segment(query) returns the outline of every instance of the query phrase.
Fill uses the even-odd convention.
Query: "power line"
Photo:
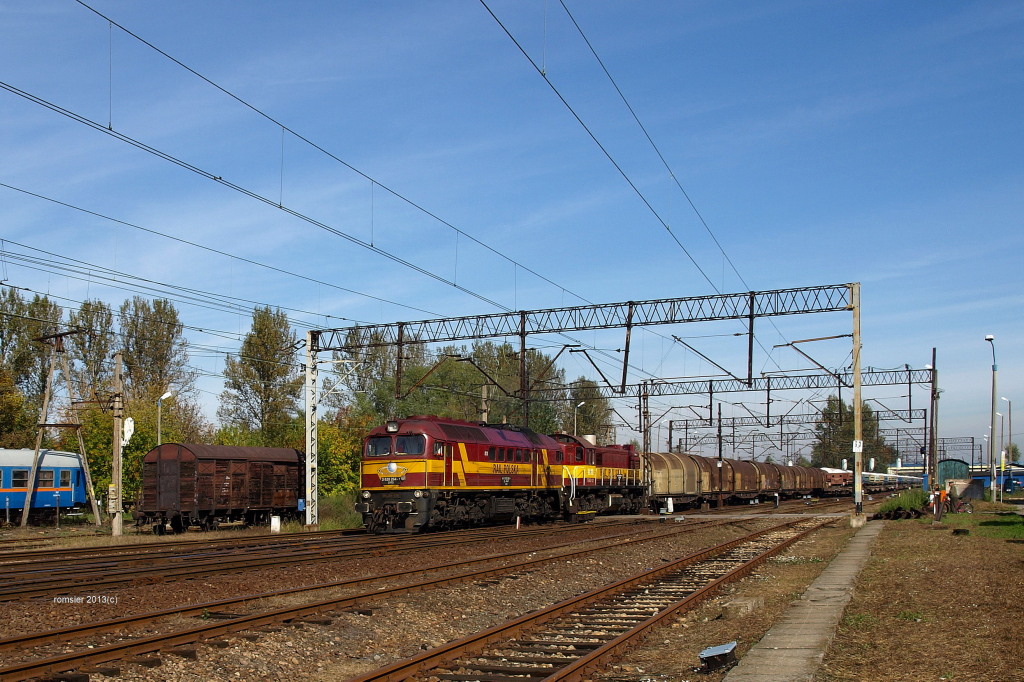
[[[87,4],[81,0],[75,0],[82,6],[164,57],[252,111],[353,172],[425,215],[498,256],[557,288],[588,303],[593,303],[580,295],[557,283],[540,273],[522,264],[454,225],[387,185],[370,176],[242,98],[192,68]],[[408,266],[500,308],[501,306],[455,284],[439,276],[420,269],[399,259],[388,252],[378,249],[374,245],[343,234],[338,234],[364,247]],[[285,210],[279,203],[275,203],[262,197],[257,198]]]
[[[690,197],[680,182],[657,145],[651,136],[593,46],[563,0],[559,0],[562,7],[573,24],[628,110],[678,188],[703,226],[738,278],[747,289],[751,288],[746,282]]]
[[[598,138],[548,77],[545,70],[540,67],[532,58],[504,24],[494,13],[484,0],[479,1],[551,89],[584,130],[655,218],[663,227],[716,293],[722,293],[671,229],[671,228]]]
[[[185,161],[156,149],[136,139],[111,129],[109,125],[105,127],[98,123],[5,83],[0,83],[0,87],[49,109],[102,132],[181,167],[220,183],[239,192],[275,207],[311,224],[373,251],[388,258],[497,307],[504,310],[508,308],[450,280],[427,270],[386,251],[296,211],[285,207],[281,203],[226,181],[221,177],[192,165]],[[330,157],[371,182],[435,220],[477,243],[526,271],[555,286],[585,301],[586,299],[499,252],[403,196],[382,183],[360,171],[267,114],[197,72],[95,10],[79,0],[79,4],[93,12],[149,47],[271,122]],[[714,284],[700,268],[698,264],[694,263],[714,289]],[[688,256],[688,252],[673,234],[673,237]],[[222,301],[217,301],[218,305],[224,306],[229,305]],[[662,220],[662,224],[671,232],[666,223]],[[657,212],[648,204],[657,217]]]
[[[435,316],[440,314],[425,309],[419,308],[337,285],[305,275],[237,255],[218,249],[125,221],[31,191],[0,182],[0,186],[18,192],[127,227],[155,235],[216,254],[283,274],[291,276],[317,284],[385,303]],[[331,315],[323,315],[327,317],[344,320],[350,319]]]

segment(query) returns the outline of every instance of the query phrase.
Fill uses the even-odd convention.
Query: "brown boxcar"
[[[760,491],[767,494],[773,494],[781,491],[781,485],[782,475],[779,466],[773,463],[767,462],[758,462],[754,461],[752,463],[758,471]]]
[[[730,466],[733,480],[732,493],[734,497],[741,499],[751,499],[757,497],[760,492],[760,479],[759,472],[753,462],[740,460],[722,460]]]
[[[194,525],[206,529],[215,527],[223,522],[268,523],[272,514],[288,518],[298,515],[305,484],[303,453],[295,449],[165,443],[148,452],[143,459],[143,481],[141,497],[135,511],[136,525],[154,524],[154,532],[161,533],[168,523],[176,533]]]
[[[709,486],[709,475],[702,475],[702,471],[697,462],[690,455],[674,453],[661,453],[653,452],[646,455],[651,474],[651,494],[657,497],[671,498],[674,504],[688,504],[701,499],[702,492]]]

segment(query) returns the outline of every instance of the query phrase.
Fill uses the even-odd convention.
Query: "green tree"
[[[578,435],[596,435],[603,443],[607,438],[606,434],[611,406],[610,401],[603,396],[597,383],[580,376],[571,385],[565,411],[562,411],[562,430],[566,433],[573,433],[574,426]]]
[[[1007,446],[1007,462],[1020,462],[1020,450],[1017,444],[1011,441]]]
[[[844,403],[836,395],[828,398],[815,432],[815,442],[812,447],[811,466],[841,468],[842,459],[853,460],[854,420],[853,407]],[[871,458],[875,459],[876,469],[880,469],[892,463],[895,458],[895,450],[886,444],[884,440],[879,434],[878,423],[870,406],[865,403],[862,407],[861,422],[862,426],[863,460],[867,470],[867,463]]]
[[[76,392],[80,398],[88,398],[104,392],[113,372],[113,365],[110,360],[113,350],[114,341],[113,326],[113,313],[109,305],[99,300],[85,300],[77,310],[70,313],[69,323],[72,329],[80,329],[84,332],[68,336],[68,350],[71,360],[73,380]]]
[[[27,302],[14,288],[7,288],[0,296],[0,445],[7,447],[33,447],[36,439],[36,424],[42,404],[46,383],[52,346],[35,340],[60,331],[61,309],[46,297],[37,295]],[[54,379],[61,379],[58,373]]]
[[[45,296],[35,295],[31,301],[25,301],[16,291],[9,289],[0,301],[0,319],[3,323],[0,333],[0,359],[11,374],[13,380],[33,407],[40,406],[45,389],[49,368],[51,345],[35,340],[58,333],[61,329],[62,309]]]
[[[179,396],[187,396],[194,387],[196,373],[188,367],[187,343],[183,335],[184,327],[173,304],[165,299],[156,299],[151,302],[137,295],[121,304],[119,312],[121,344],[124,366],[125,391],[129,401],[135,399],[153,402],[162,394],[173,388]]]
[[[218,416],[224,424],[258,434],[257,443],[266,446],[281,446],[287,436],[291,421],[296,415],[303,379],[293,358],[297,337],[291,329],[286,315],[280,309],[272,310],[269,306],[254,309],[251,329],[244,339],[237,357],[228,357],[224,372],[226,390],[221,394]]]

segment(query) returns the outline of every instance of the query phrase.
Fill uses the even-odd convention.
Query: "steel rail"
[[[182,565],[177,562],[188,561],[190,557],[178,555],[171,556],[168,563],[140,567],[138,560],[130,563],[130,572],[121,572],[117,575],[108,575],[112,571],[119,570],[117,566],[106,565],[100,569],[107,572],[55,578],[44,577],[17,582],[13,579],[26,573],[5,573],[0,565],[0,577],[4,578],[4,588],[0,590],[0,602],[47,595],[60,594],[78,590],[99,588],[128,583],[150,575],[155,575],[162,579],[179,579],[225,572],[290,565],[312,561],[334,560],[342,556],[349,558],[361,558],[391,551],[408,551],[441,546],[468,544],[488,540],[550,534],[572,531],[572,525],[554,529],[519,530],[518,534],[510,532],[478,534],[454,539],[449,535],[403,536],[400,540],[388,540],[387,544],[375,544],[371,541],[357,547],[339,549],[356,551],[339,554],[337,548],[313,548],[304,552],[292,552],[285,556],[272,555],[261,559],[246,554],[232,560],[227,556]],[[263,549],[269,552],[277,551],[277,546],[268,546]]]
[[[147,653],[274,623],[287,622],[324,611],[347,608],[391,596],[499,575],[506,576],[512,571],[526,571],[548,563],[589,555],[595,551],[662,539],[667,536],[689,532],[698,528],[691,526],[623,542],[618,535],[604,547],[589,547],[577,551],[492,567],[452,576],[425,580],[401,586],[312,602],[295,607],[290,607],[241,616],[221,623],[204,625],[175,632],[96,647],[89,650],[59,655],[0,667],[0,679],[12,681],[73,670],[83,666],[100,664],[132,655]],[[129,625],[143,623],[165,615],[197,613],[264,598],[314,590],[350,586],[362,583],[374,583],[406,575],[450,569],[468,565],[499,561],[519,555],[580,544],[580,541],[572,541],[541,550],[534,548],[526,551],[506,553],[412,570],[290,589],[262,595],[252,595],[165,611],[126,617],[94,624],[0,640],[0,649],[23,649],[29,646],[70,639],[119,630]],[[701,528],[732,523],[727,520],[706,523]]]
[[[649,570],[591,591],[562,601],[546,609],[527,614],[506,623],[446,644],[413,657],[379,669],[363,676],[352,678],[349,682],[392,682],[408,679],[415,674],[436,668],[456,660],[463,655],[477,654],[486,647],[501,641],[511,639],[528,629],[536,628],[564,615],[580,610],[605,598],[610,595],[638,585],[652,582],[664,576],[709,559],[780,529],[791,527],[806,521],[796,520],[754,533],[687,556],[658,568]],[[803,533],[809,533],[835,520],[827,519],[818,523]]]

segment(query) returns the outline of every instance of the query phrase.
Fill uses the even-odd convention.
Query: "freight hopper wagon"
[[[560,434],[554,437],[506,424],[487,424],[425,416],[390,421],[372,430],[365,440],[362,461],[360,499],[355,506],[371,532],[401,532],[460,527],[493,522],[544,521],[562,517],[577,521],[599,512],[638,512],[648,504],[639,458],[632,448],[620,446],[596,447],[582,439]]]
[[[143,482],[141,498],[135,508],[136,526],[152,525],[154,533],[162,534],[168,524],[174,532],[182,532],[192,525],[204,530],[217,528],[221,523],[240,522],[247,525],[268,524],[272,515],[288,518],[296,517],[304,506],[304,454],[295,449],[164,443],[147,453],[143,460]]]
[[[698,506],[705,503],[716,503],[720,498],[725,504],[741,503],[772,497],[778,494],[782,499],[823,494],[827,486],[824,472],[817,468],[797,466],[785,466],[772,463],[740,460],[711,458],[681,453],[648,453],[645,458],[650,474],[652,503],[660,509],[677,509]]]

